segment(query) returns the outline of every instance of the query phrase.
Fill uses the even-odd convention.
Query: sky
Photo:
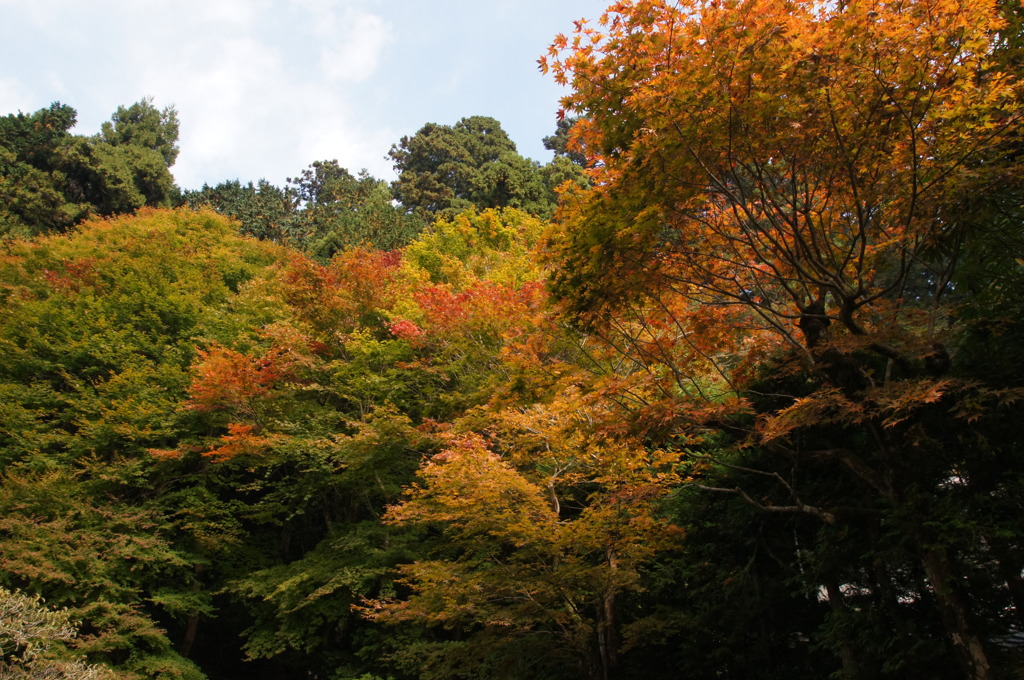
[[[334,159],[354,173],[363,168],[379,178],[394,178],[387,152],[393,144],[430,122],[450,125],[469,115],[496,117],[523,155],[545,163],[551,156],[540,140],[554,131],[559,97],[566,93],[538,71],[536,62],[558,33],[571,33],[575,19],[586,18],[596,21],[610,0],[141,0],[0,0],[0,115],[35,111],[57,100],[78,110],[77,134],[93,135],[118,107],[152,96],[155,107],[175,106],[181,125],[180,154],[172,171],[181,188],[192,189],[236,179],[244,183],[262,178],[280,186],[314,161]]]

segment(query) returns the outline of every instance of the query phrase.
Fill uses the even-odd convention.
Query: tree
[[[542,139],[545,148],[554,152],[555,157],[565,157],[573,163],[582,167],[586,166],[586,156],[578,151],[571,148],[571,142],[570,131],[579,119],[575,117],[563,117],[557,121],[555,133]]]
[[[85,202],[90,207],[89,215],[104,216],[131,213],[144,206],[157,207],[168,207],[174,192],[173,178],[159,153],[155,150],[133,145],[114,145],[75,135],[57,150],[53,177],[59,179],[61,189],[69,198]]]
[[[406,245],[423,227],[423,222],[416,216],[410,215],[392,203],[392,198],[386,183],[371,176],[364,170],[356,177],[333,161],[313,162],[298,178],[290,178],[289,183],[294,189],[300,208],[296,214],[293,229],[293,238],[305,249],[321,259],[326,260],[347,247],[369,246],[382,250],[392,250]]]
[[[77,117],[73,108],[57,103],[30,115],[20,113],[0,118],[0,198],[4,199],[0,217],[0,228],[5,233],[28,235],[65,231],[90,215],[106,216],[133,212],[143,206],[167,206],[176,190],[169,168],[177,154],[178,123],[173,107],[158,112],[147,99],[126,108],[120,106],[111,123],[105,123],[101,134],[91,137],[70,134]]]
[[[113,146],[124,145],[138,146],[156,151],[161,155],[167,168],[173,166],[178,155],[179,123],[176,110],[172,105],[160,110],[152,105],[153,97],[147,97],[127,107],[119,106],[109,122],[105,122],[101,127],[100,138],[105,142]]]
[[[667,526],[651,515],[651,501],[660,494],[641,471],[651,462],[627,444],[591,441],[569,433],[583,427],[585,416],[560,412],[564,406],[579,413],[579,403],[570,398],[528,414],[510,413],[496,429],[515,443],[504,458],[489,450],[479,436],[454,437],[449,447],[433,457],[418,471],[419,483],[407,491],[404,501],[388,510],[390,522],[438,527],[446,537],[423,559],[399,568],[404,582],[413,592],[408,598],[368,602],[368,616],[391,624],[410,621],[451,631],[465,644],[441,644],[441,654],[428,654],[427,677],[477,677],[480,672],[515,676],[524,652],[530,658],[531,676],[610,678],[617,674],[620,624],[617,606],[621,595],[638,589],[638,571],[655,553],[670,546],[675,539]]]
[[[70,131],[77,123],[77,112],[71,107],[55,101],[48,107],[31,114],[11,114],[0,118],[0,145],[16,155],[16,159],[46,170],[52,162],[52,154],[55,147],[70,135]]]
[[[495,119],[480,115],[462,119],[452,126],[429,123],[411,137],[405,137],[391,148],[389,154],[399,178],[392,185],[395,196],[406,209],[416,211],[425,217],[444,212],[451,214],[471,207],[482,208],[513,207],[537,214],[549,213],[554,199],[546,191],[535,164],[517,153],[515,145]]]
[[[0,190],[4,206],[0,214],[0,226],[4,233],[32,233],[49,230],[62,231],[88,214],[89,206],[79,197],[69,197],[62,190],[62,176],[53,172],[57,169],[56,151],[71,137],[70,130],[76,124],[77,114],[71,107],[55,102],[49,107],[30,115],[19,112],[0,118],[0,175],[3,179]]]
[[[211,187],[205,183],[200,190],[185,190],[182,194],[182,204],[194,208],[208,207],[219,213],[240,221],[239,231],[243,234],[280,243],[287,243],[291,237],[296,207],[296,198],[290,188],[282,189],[261,178],[255,185],[251,182],[244,186],[237,180],[225,181]]]
[[[256,185],[243,186],[236,180],[223,182],[214,187],[205,186],[199,191],[184,191],[183,202],[192,207],[208,206],[221,213],[239,220],[241,233],[295,246],[324,262],[348,248],[367,247],[390,251],[405,245],[425,226],[422,219],[394,205],[388,184],[363,171],[356,177],[333,161],[315,161],[297,177],[290,179],[283,189],[262,180]]]
[[[990,3],[968,7],[952,2],[871,3],[684,2],[677,5],[637,0],[614,4],[597,30],[582,22],[572,40],[560,35],[545,66],[574,88],[564,105],[583,119],[572,131],[594,168],[595,184],[552,244],[559,267],[552,284],[577,324],[604,336],[660,386],[663,411],[676,414],[679,431],[714,425],[779,455],[777,498],[763,503],[740,488],[725,489],[765,511],[814,515],[827,525],[846,522],[838,495],[812,502],[793,481],[797,470],[811,461],[827,460],[862,493],[861,509],[883,514],[911,545],[931,587],[951,645],[969,678],[990,678],[994,671],[973,618],[978,609],[958,583],[984,549],[955,518],[966,509],[947,484],[973,452],[947,443],[975,438],[971,424],[987,408],[1020,398],[1012,384],[977,385],[951,377],[949,307],[943,304],[971,226],[959,197],[988,192],[1018,171],[1002,153],[1018,122],[1015,77],[994,67],[989,53],[1001,23]],[[954,432],[941,427],[949,410],[962,415]],[[968,492],[980,497],[992,490],[980,482]]]

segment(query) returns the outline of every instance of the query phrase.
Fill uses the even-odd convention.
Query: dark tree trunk
[[[995,675],[992,669],[982,641],[971,626],[968,608],[959,590],[955,575],[945,551],[937,548],[922,548],[920,556],[925,575],[934,591],[945,629],[950,638],[959,660],[965,671],[965,676],[971,680],[995,680]]]
[[[183,656],[188,657],[195,643],[197,636],[200,614],[198,610],[193,610],[188,617],[184,634],[181,642],[179,646],[179,651]],[[203,570],[203,565],[196,564],[194,568],[196,579],[191,587],[191,591],[198,595],[201,589],[201,584],[199,577]]]
[[[600,680],[613,680],[616,674],[618,645],[616,621],[616,592],[612,588],[602,598],[596,629],[598,648],[598,654],[599,676]],[[614,572],[617,568],[617,557],[614,550],[608,549],[607,558],[610,569]]]

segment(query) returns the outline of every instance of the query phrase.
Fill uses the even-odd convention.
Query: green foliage
[[[481,115],[462,119],[452,126],[429,123],[411,137],[405,137],[391,148],[390,155],[399,178],[393,185],[395,196],[404,207],[426,217],[434,215],[449,215],[471,208],[481,209],[507,207],[518,208],[537,215],[549,215],[554,206],[554,196],[544,184],[537,164],[519,155],[514,144],[496,120]]]
[[[245,653],[252,658],[270,658],[297,652],[312,656],[317,660],[311,666],[315,672],[337,674],[344,672],[357,673],[368,669],[367,660],[358,657],[351,641],[362,638],[362,644],[369,644],[378,635],[353,607],[361,603],[363,598],[377,596],[390,590],[389,570],[406,552],[396,547],[395,532],[384,528],[374,521],[343,524],[329,537],[295,561],[253,572],[231,583],[229,587],[236,596],[245,599],[251,612],[251,624],[246,634]]]
[[[3,206],[0,210],[0,225],[6,233],[27,235],[52,230],[63,231],[87,215],[90,207],[78,196],[70,196],[63,190],[66,178],[57,169],[57,152],[71,137],[69,130],[75,125],[77,115],[73,108],[55,102],[50,107],[29,115],[22,113],[8,115],[0,119],[0,194]]]
[[[81,137],[74,137],[56,151],[54,178],[60,177],[62,192],[71,197],[79,197],[91,206],[90,213],[101,216],[133,212],[144,205],[157,206],[168,203],[173,181],[160,154],[152,150],[134,146],[117,146]]]
[[[544,222],[524,212],[513,209],[490,209],[481,211],[466,211],[447,218],[439,218],[430,229],[408,246],[403,253],[408,266],[423,270],[433,284],[448,284],[459,290],[465,289],[473,282],[485,280],[518,288],[528,282],[537,280],[540,276],[539,266],[533,262],[530,254],[544,228]]]
[[[177,144],[179,133],[179,123],[176,111],[173,106],[166,107],[161,111],[153,106],[151,96],[126,107],[120,105],[109,121],[102,125],[100,135],[103,141],[113,146],[127,145],[141,147],[159,152],[166,167],[173,166],[179,152]]]
[[[248,317],[243,305],[236,314],[230,305],[238,290],[261,275],[283,254],[271,245],[237,237],[229,221],[211,213],[152,211],[136,216],[83,224],[75,234],[9,243],[0,265],[3,303],[7,312],[0,326],[0,389],[6,397],[0,418],[0,458],[5,463],[0,495],[3,534],[0,573],[3,583],[45,594],[51,601],[69,608],[82,623],[81,650],[144,678],[200,678],[198,669],[179,655],[162,627],[167,622],[184,622],[197,613],[210,611],[209,596],[197,585],[196,568],[218,552],[210,544],[239,535],[237,527],[212,500],[199,505],[169,490],[148,450],[193,437],[204,424],[180,406],[190,382],[190,366],[200,339],[232,327],[224,317]]]
[[[38,474],[6,474],[0,492],[0,545],[0,571],[5,585],[45,594],[49,600],[67,608],[70,616],[81,622],[78,649],[89,657],[116,666],[135,660],[162,658],[182,662],[150,613],[143,611],[144,601],[160,602],[166,584],[187,581],[184,557],[171,547],[167,530],[156,514],[104,500],[85,481],[65,472]]]
[[[406,245],[425,226],[421,220],[394,205],[387,184],[363,171],[356,177],[333,161],[317,161],[298,177],[289,179],[283,190],[262,179],[257,185],[242,186],[237,180],[222,183],[212,188],[205,184],[201,190],[184,192],[182,201],[192,207],[206,206],[239,220],[242,233],[298,247],[323,262],[350,247],[370,247],[382,250],[392,250]]]
[[[76,638],[77,632],[66,611],[54,611],[47,608],[41,599],[0,587],[0,678],[8,680],[113,680],[118,677],[107,667],[87,664],[65,652],[65,646]]]
[[[143,206],[168,206],[176,190],[169,169],[177,154],[178,123],[173,107],[159,113],[147,98],[127,108],[120,107],[110,123],[105,123],[101,134],[93,137],[72,135],[69,131],[75,125],[76,113],[71,107],[57,103],[32,114],[10,114],[0,120],[0,234],[29,235],[63,232],[87,217],[131,213]]]
[[[18,417],[17,429],[3,430],[21,444],[4,452],[8,461],[44,451],[77,457],[85,455],[136,455],[165,441],[181,422],[174,405],[188,383],[187,368],[194,354],[194,340],[222,323],[223,306],[237,287],[275,259],[272,249],[239,239],[224,219],[208,214],[154,212],[141,217],[97,223],[73,236],[12,245],[0,266],[7,315],[0,326],[0,380],[11,395],[18,395],[26,406],[7,405]]]
[[[317,258],[325,260],[349,247],[368,246],[382,250],[392,250],[406,245],[423,227],[422,221],[393,205],[391,195],[385,182],[372,177],[364,170],[356,178],[339,166],[336,161],[314,163],[297,178],[289,179],[302,209],[296,215],[292,235],[298,244]]]
[[[251,182],[244,186],[237,180],[222,182],[214,187],[204,184],[200,190],[185,190],[182,195],[183,204],[196,209],[208,207],[223,215],[231,217],[240,222],[239,230],[243,234],[284,244],[289,237],[295,209],[295,200],[292,194],[273,185],[262,179],[255,185]]]
[[[51,106],[31,114],[11,114],[0,118],[0,145],[12,153],[19,161],[26,162],[35,167],[45,170],[52,164],[52,154],[54,149],[70,136],[70,130],[75,126],[77,119],[77,112],[71,107],[55,101]]]
[[[578,121],[579,117],[563,117],[558,120],[555,133],[542,139],[545,148],[554,152],[556,158],[563,157],[579,167],[586,167],[586,156],[573,148],[570,139],[570,132],[572,128]]]

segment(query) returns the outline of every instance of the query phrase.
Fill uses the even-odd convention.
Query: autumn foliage
[[[1018,437],[1024,402],[1024,208],[1020,162],[1020,3],[908,1],[623,0],[555,42],[540,66],[568,88],[552,169],[505,155],[493,167],[566,178],[554,220],[508,207],[423,209],[428,226],[391,198],[386,183],[317,162],[288,191],[231,185],[191,193],[243,219],[240,225],[210,211],[156,210],[82,223],[73,233],[0,242],[0,598],[18,608],[9,627],[76,622],[46,662],[125,678],[316,677],[405,680],[686,678],[746,680],[1010,678],[1024,667],[1017,634],[1024,624],[1024,459]],[[463,195],[499,196],[513,178],[461,172]],[[0,678],[29,668],[25,645],[0,651]],[[458,145],[506,139],[475,116]],[[434,151],[459,152],[442,133],[430,139]],[[431,169],[437,195],[453,190]],[[37,594],[68,616],[41,609]]]
[[[708,425],[727,430],[745,447],[763,447],[781,457],[776,467],[754,469],[722,454],[707,457],[731,469],[775,479],[775,497],[755,499],[743,487],[700,484],[708,490],[734,494],[761,510],[813,515],[827,523],[841,522],[843,502],[825,492],[812,503],[798,480],[800,466],[828,463],[870,491],[863,502],[904,518],[901,528],[934,588],[945,628],[968,678],[992,678],[991,663],[969,615],[968,596],[952,585],[961,566],[932,530],[945,509],[931,516],[914,495],[926,487],[938,490],[964,461],[960,451],[922,433],[945,412],[971,420],[969,403],[992,403],[1014,387],[979,384],[954,371],[950,347],[959,332],[952,307],[966,238],[978,236],[976,217],[963,211],[964,196],[985,191],[996,201],[1016,158],[1005,155],[1017,138],[1019,83],[992,55],[992,40],[1005,25],[992,3],[928,2],[636,2],[612,4],[596,28],[581,22],[573,39],[559,37],[542,66],[573,87],[563,104],[582,121],[574,128],[575,144],[587,153],[596,187],[564,207],[562,226],[551,238],[554,289],[575,324],[600,336],[659,387],[660,413],[679,403],[676,431],[686,438]],[[865,669],[852,650],[843,660],[851,678]],[[733,409],[704,409],[699,403],[729,404]]]

